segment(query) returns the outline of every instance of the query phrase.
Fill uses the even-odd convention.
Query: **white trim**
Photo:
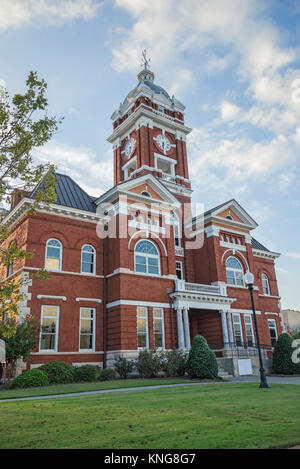
[[[95,347],[96,323],[96,308],[92,308],[83,306],[81,308],[80,306],[79,325],[79,342],[78,346],[79,348],[79,352],[83,352],[87,351],[89,352],[93,352],[95,351]],[[83,309],[87,309],[93,311],[93,315],[92,319],[88,318],[85,318],[88,320],[92,320],[93,327],[92,336],[92,348],[90,349],[81,349],[80,346],[81,326],[81,312]]]
[[[58,299],[64,301],[68,300],[67,299],[67,297],[63,296],[47,295],[42,294],[38,294],[37,297],[37,299],[47,298],[52,299]],[[47,306],[49,305],[44,305]]]
[[[278,253],[267,251],[255,249],[252,249],[252,252],[253,256],[258,257],[271,259],[275,260],[276,258],[280,257],[280,255],[282,254]]]
[[[74,300],[77,302],[84,301],[92,301],[100,303],[102,303],[102,300],[101,299],[91,298],[82,298],[78,297]]]
[[[47,354],[55,353],[57,352],[58,346],[59,327],[60,311],[60,306],[50,305],[42,305],[41,312],[41,325],[39,341],[39,352],[41,348],[41,338],[43,334],[42,329],[42,321],[44,318],[43,313],[43,309],[46,307],[51,307],[56,308],[56,313],[55,334],[55,340],[54,349],[43,349],[41,350],[44,354],[49,353]],[[55,317],[53,316],[48,316],[53,318]]]
[[[151,275],[160,276],[161,274],[161,263],[159,250],[155,243],[148,239],[140,239],[136,244],[134,248],[134,271],[140,273],[142,273],[146,275]],[[154,248],[156,250],[157,254],[153,254],[142,252],[136,251],[137,246],[141,243],[146,241],[150,243]],[[142,257],[144,257],[146,260],[145,264],[146,272],[138,272],[136,267],[137,265],[136,258],[137,256]],[[148,263],[148,259],[156,259],[157,263],[158,273],[153,273],[149,272],[149,267],[153,267]]]
[[[259,297],[263,297],[267,299],[270,298],[277,299],[281,299],[281,297],[279,296],[275,296],[262,294],[258,294]]]
[[[236,313],[249,314],[253,314],[253,311],[251,310],[236,308],[231,308],[230,311],[232,313]],[[255,310],[256,314],[260,315],[261,313],[261,311],[256,311]]]
[[[45,250],[45,254],[44,269],[48,271],[61,271],[62,269],[63,250],[63,245],[61,241],[59,239],[55,238],[50,238],[46,241]],[[46,267],[46,262],[48,258],[47,253],[48,247],[48,243],[52,241],[57,241],[60,245],[59,250],[60,248],[59,263],[59,268],[57,269],[53,269]],[[56,248],[58,247],[53,247]],[[52,247],[51,245],[50,247]]]
[[[263,314],[267,315],[271,315],[280,316],[280,314],[275,312],[266,312]]]
[[[139,234],[143,232],[148,233],[146,234],[149,235],[149,230],[144,229],[136,232],[132,235],[128,243],[128,249],[130,249],[131,242],[134,237]],[[154,239],[158,239],[163,247],[164,249],[165,254],[167,257],[167,251],[165,245],[159,236],[154,233],[152,233],[150,234],[156,238]],[[145,238],[141,238],[141,240],[147,239],[148,241],[149,239],[147,235],[147,237]],[[154,244],[155,246],[155,243]]]
[[[233,250],[236,250],[238,248],[239,251],[247,251],[247,250],[246,246],[235,243],[226,242],[221,240],[220,240],[220,246],[222,247],[229,248]]]
[[[168,303],[163,303],[148,301],[128,300],[118,300],[107,304],[106,307],[108,309],[117,306],[139,306],[152,307],[171,308],[171,305]]]
[[[84,273],[90,275],[95,275],[96,271],[96,250],[94,246],[90,244],[84,244],[81,249],[81,258],[80,273]],[[92,263],[93,268],[93,272],[84,272],[82,271],[83,261],[83,254],[84,252],[89,253],[89,251],[84,251],[85,246],[86,247],[91,247],[93,250],[93,265]]]
[[[58,355],[64,355],[75,354],[79,355],[86,354],[99,354],[103,355],[105,353],[102,351],[98,351],[90,352],[92,351],[80,352],[76,351],[58,352],[52,352],[50,351],[46,352],[42,351],[40,352],[30,352],[30,355],[47,355],[52,353]]]

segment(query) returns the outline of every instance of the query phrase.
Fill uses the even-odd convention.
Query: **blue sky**
[[[283,308],[300,309],[300,248],[299,244],[300,212],[299,154],[300,146],[300,0],[254,0],[163,0],[32,0],[0,0],[0,47],[1,57],[0,76],[11,95],[22,90],[29,70],[34,70],[47,81],[50,113],[65,117],[61,128],[49,144],[35,152],[36,158],[55,162],[59,170],[69,174],[92,195],[99,195],[112,186],[112,152],[107,139],[112,129],[110,116],[137,82],[136,76],[140,69],[142,49],[146,48],[151,59],[151,68],[155,74],[155,81],[186,105],[185,123],[194,129],[188,138],[188,150],[194,202],[203,202],[208,209],[234,197],[260,225],[253,235],[271,250],[282,253],[277,262],[277,275]]]

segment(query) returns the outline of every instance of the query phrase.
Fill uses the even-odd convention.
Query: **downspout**
[[[106,269],[107,247],[107,238],[108,237],[104,236],[103,241],[103,369],[107,368],[106,367],[107,359],[107,310],[106,306],[107,300],[107,281],[106,276],[107,274]],[[108,225],[107,223],[104,227],[104,231],[108,231]]]

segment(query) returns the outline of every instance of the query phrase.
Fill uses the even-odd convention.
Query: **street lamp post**
[[[252,309],[253,313],[255,328],[257,342],[259,358],[260,366],[260,388],[269,388],[270,386],[268,385],[263,366],[261,351],[260,346],[259,336],[257,324],[255,308],[253,295],[253,291],[254,275],[248,270],[244,277],[245,282],[247,285],[250,293]]]

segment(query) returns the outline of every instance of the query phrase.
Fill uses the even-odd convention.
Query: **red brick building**
[[[57,201],[49,207],[42,207],[33,215],[28,214],[35,192],[20,200],[16,197],[4,222],[10,229],[9,243],[16,239],[19,246],[35,254],[33,258],[1,270],[2,280],[14,275],[27,275],[45,267],[50,273],[49,280],[34,280],[24,288],[28,300],[20,305],[21,315],[31,314],[40,318],[42,328],[38,349],[31,354],[31,367],[54,359],[76,364],[90,363],[110,366],[119,354],[134,358],[140,348],[189,349],[194,336],[201,333],[216,351],[221,367],[235,373],[240,371],[234,360],[240,358],[256,357],[254,327],[249,292],[242,277],[248,269],[255,275],[254,292],[260,341],[271,349],[282,330],[279,296],[274,263],[279,254],[271,252],[251,236],[258,223],[233,199],[205,212],[202,216],[192,217],[191,202],[192,191],[189,176],[186,138],[191,130],[184,122],[184,105],[154,83],[154,74],[146,67],[138,74],[138,83],[112,115],[113,131],[108,140],[112,145],[114,162],[114,186],[98,198],[91,197],[68,176],[57,173]]]

